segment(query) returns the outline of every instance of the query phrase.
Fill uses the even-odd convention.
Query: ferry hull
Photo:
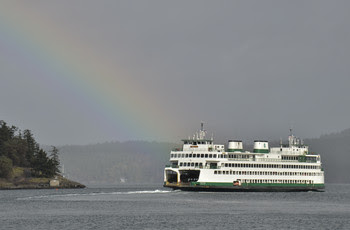
[[[164,188],[165,187],[171,188],[175,190],[192,191],[205,191],[212,192],[210,191],[227,192],[300,192],[313,191],[324,192],[324,184],[310,185],[299,185],[301,184],[295,185],[286,184],[278,185],[250,185],[232,186],[221,184],[216,185],[212,184],[204,185],[193,183],[191,184],[164,184]]]

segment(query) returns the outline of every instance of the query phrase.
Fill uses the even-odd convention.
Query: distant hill
[[[164,167],[169,161],[170,150],[179,145],[172,143],[165,143],[138,141],[129,141],[127,142],[114,142],[99,144],[80,146],[65,146],[59,147],[61,158],[61,164],[64,165],[64,170],[68,177],[80,181],[89,185],[115,185],[123,182],[136,183],[162,183],[163,179],[163,171]]]
[[[66,172],[70,178],[77,180],[89,185],[114,185],[125,181],[131,183],[162,183],[163,179],[163,172],[164,166],[169,162],[169,153],[173,148],[180,147],[181,144],[138,141],[130,141],[128,142],[115,142],[81,146],[65,146],[59,147],[61,158],[61,162],[64,166]],[[322,136],[315,139],[306,139],[305,143],[310,146],[310,151],[321,155],[325,172],[326,183],[350,183],[350,166],[350,128],[341,132]],[[280,141],[272,141],[271,146],[277,146]],[[248,151],[250,145],[246,145]]]
[[[323,166],[325,170],[325,177],[326,183],[350,183],[350,129],[347,129],[341,132],[323,135],[319,138],[315,139],[308,139],[304,142],[310,146],[310,151],[320,154],[322,158]]]

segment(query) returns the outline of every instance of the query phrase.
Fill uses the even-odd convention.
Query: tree
[[[40,177],[46,177],[48,173],[47,174],[48,168],[47,170],[49,159],[45,151],[41,149],[38,149],[40,150],[36,152],[33,158],[32,165],[32,172],[33,176]]]
[[[17,129],[15,126],[9,127],[2,119],[0,122],[0,155],[4,155],[5,151],[4,150],[4,144],[5,142],[14,138],[15,133]]]
[[[25,157],[27,149],[27,146],[25,141],[24,140],[17,137],[15,137],[3,143],[3,147],[4,155],[11,159],[14,166],[21,166],[23,167],[28,166],[28,163]]]
[[[26,158],[28,163],[31,164],[34,159],[34,153],[38,151],[39,147],[34,138],[33,135],[30,130],[26,129],[28,130],[24,130],[23,135],[24,138],[27,144]]]
[[[60,165],[59,154],[59,150],[56,148],[58,147],[52,146],[51,155],[51,159],[50,159],[52,163],[53,170],[55,175],[59,173],[60,173]]]
[[[12,164],[12,160],[5,156],[0,156],[0,177],[4,178],[8,178],[11,177],[12,173],[12,169],[13,165]]]

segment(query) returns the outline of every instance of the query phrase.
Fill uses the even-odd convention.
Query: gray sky
[[[349,128],[350,69],[350,28],[349,1],[187,1],[38,1],[0,1],[0,8],[0,119],[24,129],[31,129],[41,144],[81,144],[130,139],[165,141],[176,141],[191,134],[199,128],[200,122],[204,121],[209,132],[221,140],[232,139],[273,139],[286,138],[290,125],[294,128],[296,134],[305,138],[338,131]]]

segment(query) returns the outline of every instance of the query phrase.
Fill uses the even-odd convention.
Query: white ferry
[[[183,146],[182,150],[178,149],[170,152],[170,165],[167,165],[164,170],[164,187],[169,187],[175,189],[205,191],[322,191],[324,188],[324,171],[322,167],[321,159],[320,155],[309,152],[308,147],[304,145],[302,140],[294,136],[291,129],[288,146],[282,144],[282,140],[279,147],[273,147],[269,148],[268,142],[260,140],[254,141],[254,152],[244,151],[242,141],[238,140],[230,140],[226,151],[224,145],[214,144],[212,138],[209,139],[205,138],[206,133],[203,129],[203,122],[200,131],[194,137],[183,140]]]

